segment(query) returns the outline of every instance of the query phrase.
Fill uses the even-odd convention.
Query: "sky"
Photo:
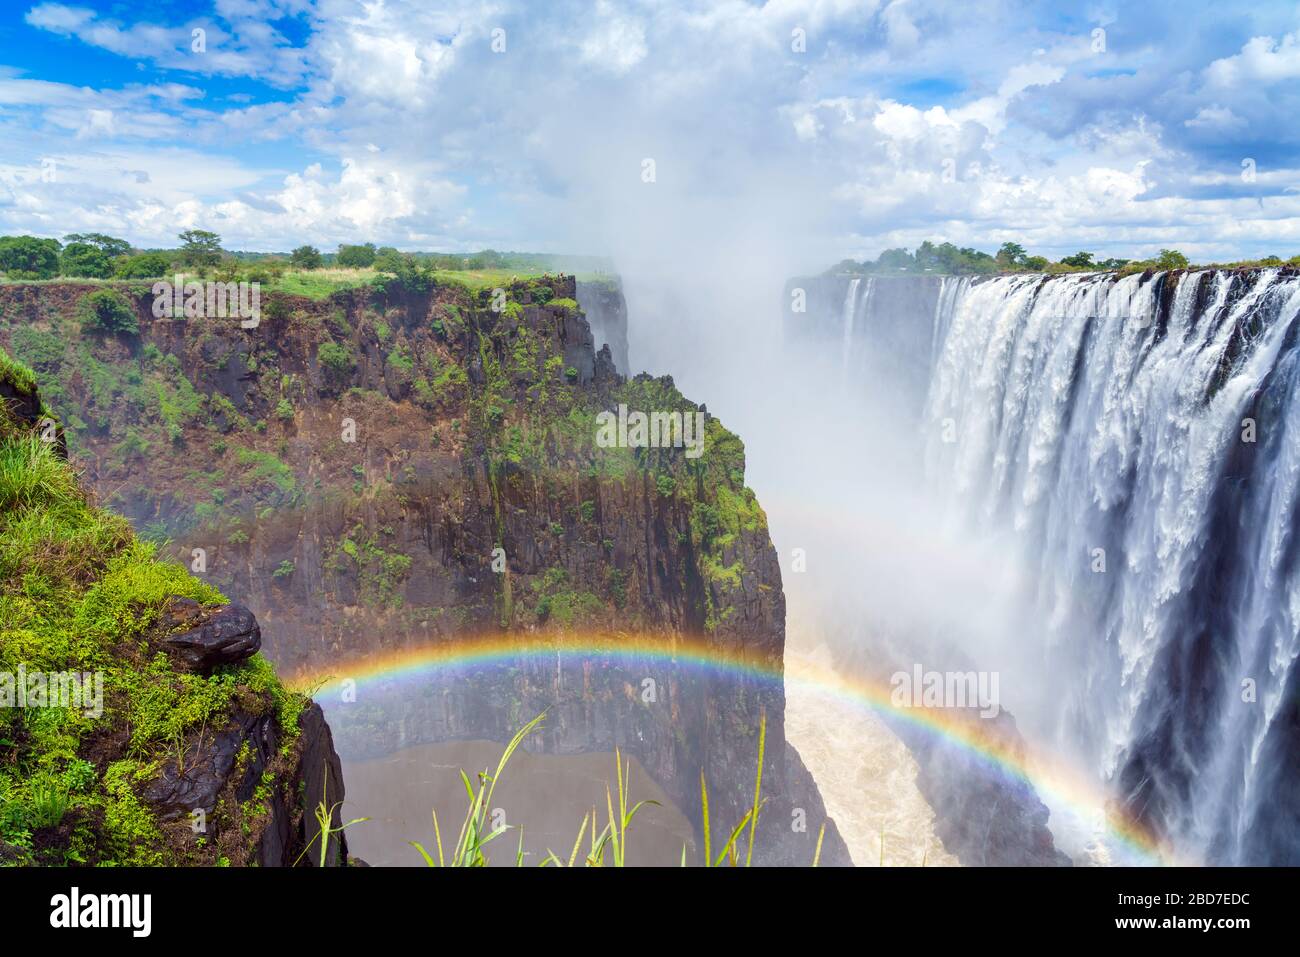
[[[1130,258],[1178,247],[1202,262],[1300,251],[1300,6],[1280,3],[1048,3],[881,0],[438,2],[426,0],[150,0],[128,3],[8,3],[0,17],[0,232],[52,236],[100,230],[144,246],[173,246],[184,228],[214,229],[228,248],[271,251],[363,241],[413,250],[528,250],[636,256],[667,269],[716,254],[819,266],[933,238],[993,251],[1008,240],[1054,258],[1081,249]]]

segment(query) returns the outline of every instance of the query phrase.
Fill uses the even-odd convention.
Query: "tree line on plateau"
[[[830,273],[887,274],[990,275],[1020,273],[1056,273],[1114,271],[1124,274],[1153,270],[1185,269],[1192,265],[1187,256],[1175,249],[1161,249],[1158,255],[1147,259],[1099,258],[1092,252],[1080,251],[1052,262],[1045,256],[1031,255],[1018,243],[1006,242],[993,254],[947,242],[936,243],[926,240],[912,252],[902,247],[886,249],[875,260],[855,261],[847,258],[832,268]],[[1300,266],[1300,255],[1284,260],[1276,255],[1259,259],[1205,264],[1224,268],[1258,266]]]

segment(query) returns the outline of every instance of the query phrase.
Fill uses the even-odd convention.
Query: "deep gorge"
[[[140,320],[139,338],[85,333],[77,325],[76,304],[95,287],[73,284],[0,288],[0,344],[34,368],[51,407],[65,424],[73,461],[100,499],[201,577],[254,610],[268,655],[284,675],[322,675],[387,654],[503,634],[534,650],[501,667],[428,676],[413,691],[373,681],[355,702],[321,698],[346,764],[426,742],[506,739],[529,718],[549,708],[545,727],[529,747],[555,753],[627,751],[699,828],[699,775],[710,781],[713,820],[739,820],[750,801],[760,721],[766,718],[765,805],[755,862],[808,864],[825,814],[816,786],[782,733],[781,684],[660,661],[642,663],[617,648],[621,634],[690,638],[779,675],[784,641],[784,597],[764,514],[744,481],[744,445],[709,416],[706,455],[692,462],[678,449],[598,449],[593,442],[595,413],[616,405],[696,411],[667,378],[621,376],[609,348],[597,349],[573,277],[549,276],[513,282],[504,310],[492,310],[488,293],[446,283],[415,291],[398,284],[342,291],[324,300],[270,296],[257,329],[241,329],[237,320],[152,321],[145,289],[130,294]],[[612,653],[562,668],[535,650],[570,634],[605,636]],[[618,285],[604,284],[594,294],[601,332],[620,349]],[[848,863],[833,823],[827,820],[822,863]],[[497,548],[504,550],[504,568],[492,569]]]

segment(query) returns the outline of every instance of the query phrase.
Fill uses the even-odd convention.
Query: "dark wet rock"
[[[160,821],[173,821],[203,812],[203,833],[219,841],[221,829],[243,824],[231,820],[230,808],[239,808],[240,819],[250,824],[251,840],[247,847],[251,863],[267,866],[319,865],[320,824],[315,812],[322,801],[331,808],[331,828],[340,827],[340,807],[345,795],[341,764],[329,727],[318,705],[312,703],[299,715],[298,734],[284,754],[285,741],[274,716],[237,713],[229,725],[220,731],[188,743],[184,757],[168,761],[157,776],[141,788],[141,798],[154,809]],[[348,857],[346,841],[340,832],[330,840],[326,866],[337,866]]]
[[[236,799],[247,800],[274,752],[275,731],[273,717],[237,714],[230,726],[191,746],[182,759],[168,762],[157,777],[143,788],[142,798],[158,810],[160,820],[172,820],[198,809],[212,811],[221,792],[231,780],[237,758],[246,743],[248,764],[236,787]]]
[[[39,394],[35,389],[27,391],[10,381],[0,377],[0,404],[19,427],[29,429],[54,446],[55,453],[61,458],[67,459],[66,441],[62,426],[48,414]]]
[[[232,664],[250,657],[261,648],[261,631],[254,614],[245,606],[234,603],[216,608],[202,606],[192,600],[179,598],[173,600],[163,618],[163,629],[168,632],[161,640],[162,645],[186,670],[206,674],[219,666]],[[186,627],[184,631],[175,631],[179,627]]]
[[[576,283],[576,299],[589,322],[597,349],[608,348],[610,358],[618,372],[630,376],[627,307],[620,279],[616,277],[605,277]]]
[[[946,848],[965,866],[1071,866],[1071,858],[1056,848],[1049,825],[1049,810],[1028,782],[996,765],[964,744],[932,735],[900,720],[889,724],[909,748],[917,763],[917,787],[936,813],[935,830]],[[978,733],[998,739],[1009,753],[1020,753],[1025,747],[1012,715],[1004,710],[994,719],[981,718],[976,710],[964,715],[975,726],[981,726]]]

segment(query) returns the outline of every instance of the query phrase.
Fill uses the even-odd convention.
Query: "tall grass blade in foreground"
[[[629,806],[631,763],[623,761],[620,748],[615,751],[617,802],[613,788],[606,786],[606,808],[608,823],[598,831],[596,807],[584,815],[567,862],[549,848],[539,866],[577,867],[584,836],[590,834],[589,851],[581,863],[588,868],[605,866],[608,851],[610,861],[616,868],[628,865],[628,834],[635,815],[647,805],[660,806],[658,801],[643,800]],[[445,859],[436,809],[432,814],[437,848],[436,860],[419,842],[410,842],[430,866],[481,867],[488,863],[482,848],[510,828],[508,824],[485,834],[487,814],[494,788],[511,756],[526,736],[540,725],[544,713],[527,724],[517,733],[505,750],[494,774],[480,773],[477,790],[463,770],[461,776],[469,807],[449,864]],[[742,864],[739,841],[749,827],[748,843],[743,856],[743,866],[752,866],[753,850],[759,813],[764,800],[761,793],[766,746],[766,715],[760,722],[757,765],[752,803],[715,856],[712,841],[708,787],[704,772],[700,774],[704,867],[721,867],[725,861],[734,867]],[[812,866],[819,866],[825,831],[823,822],[817,839]],[[523,866],[522,832],[516,855],[516,864]],[[684,843],[681,856],[681,866],[686,866],[686,847]]]
[[[467,774],[462,769],[461,778],[469,804],[449,865],[444,858],[440,830],[435,809],[433,815],[438,856],[436,861],[419,842],[409,842],[421,855],[428,866],[482,867],[487,865],[488,860],[484,852],[486,845],[510,829],[510,825],[503,825],[485,834],[487,819],[495,787],[511,757],[528,735],[539,728],[545,716],[544,711],[521,728],[504,750],[495,772],[489,774],[486,769],[478,774],[478,788],[473,787]],[[522,858],[522,838],[517,860]]]
[[[329,844],[330,838],[343,832],[352,825],[369,821],[369,817],[360,818],[341,823],[336,829],[332,824],[334,811],[341,806],[342,801],[331,805],[327,801],[328,767],[326,767],[322,780],[322,798],[313,811],[319,826],[318,832],[303,850],[295,861],[295,865],[305,856],[315,842],[320,839],[319,865],[322,869],[327,866]],[[346,865],[346,860],[340,862]]]

